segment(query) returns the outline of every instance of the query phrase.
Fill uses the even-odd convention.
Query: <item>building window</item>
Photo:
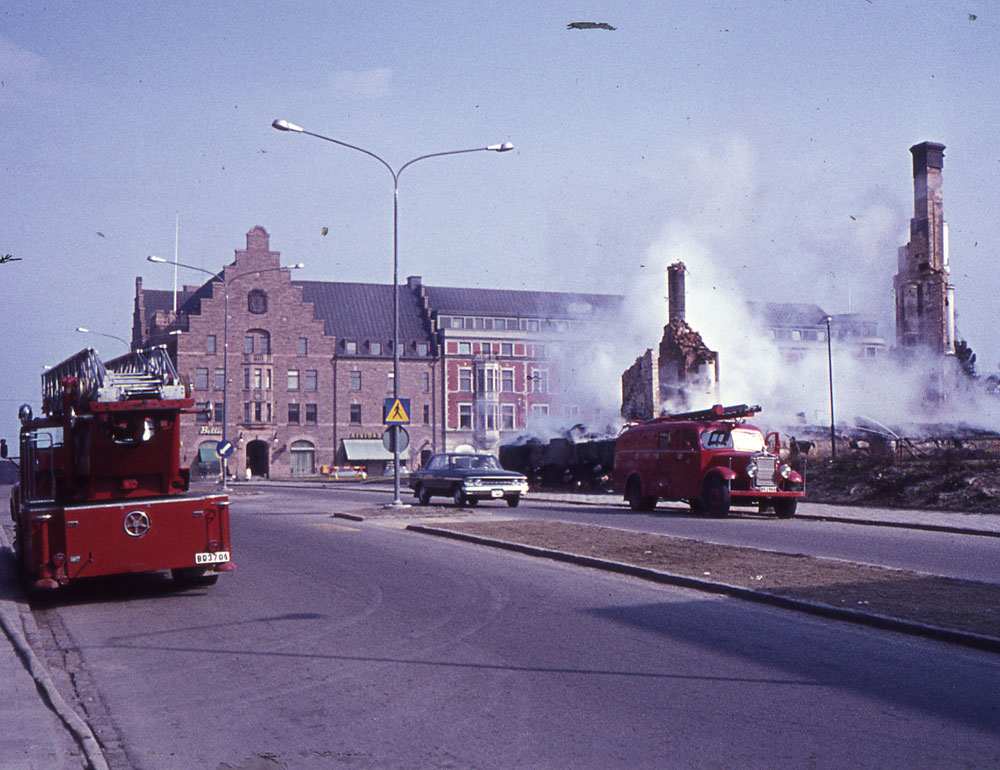
[[[416,351],[418,356],[425,357],[429,354],[429,347],[428,343],[424,342],[416,342]]]
[[[205,368],[200,367],[195,369],[195,389],[207,389],[209,385],[209,370],[206,366]]]
[[[350,424],[362,424],[362,404],[352,403],[350,406]]]
[[[305,409],[305,422],[308,424],[316,424],[318,421],[318,411],[317,404],[313,403],[307,403]]]
[[[298,424],[300,421],[300,412],[298,403],[288,403],[288,424]]]
[[[481,429],[490,430],[496,430],[496,405],[487,403],[485,404],[480,404],[478,409],[479,415],[477,419],[477,423]]]
[[[297,352],[299,356],[308,356],[308,338],[300,337],[298,340],[298,345]]]
[[[244,422],[248,424],[251,420],[251,403],[247,402],[244,402]]]
[[[251,371],[248,367],[244,371],[244,390],[250,390],[251,384]]]
[[[298,476],[311,475],[315,473],[315,446],[311,442],[303,440],[292,442],[290,449],[291,476]]]
[[[263,409],[263,402],[254,402],[254,418],[256,422],[264,422]]]
[[[511,357],[513,356],[513,343],[507,342],[501,342],[500,345],[500,356]]]
[[[362,387],[362,375],[361,371],[351,371],[349,374],[349,387],[350,391],[357,392],[361,391]]]
[[[267,313],[267,295],[265,291],[259,289],[255,289],[248,293],[248,305],[247,303],[248,312],[252,314],[263,314]]]
[[[344,345],[345,353],[350,354],[357,354],[357,342],[353,340],[345,340]]]
[[[501,369],[501,392],[511,393],[514,392],[514,388],[515,374],[514,369]]]
[[[306,391],[317,391],[318,387],[318,370],[305,370],[304,386]]]
[[[531,412],[533,417],[543,417],[548,416],[549,412],[549,408],[548,404],[533,404],[531,407]]]
[[[472,392],[472,368],[460,368],[458,371],[458,376],[459,380],[458,387],[458,392]]]
[[[215,402],[214,407],[214,421],[217,423],[221,423],[223,419],[223,415],[224,407],[223,402]]]
[[[459,429],[472,429],[472,420],[473,408],[472,404],[458,404]]]
[[[535,344],[532,351],[534,357],[540,359],[546,359],[546,347],[543,345]]]
[[[223,390],[225,387],[225,368],[216,368],[214,371],[213,390]]]
[[[263,386],[263,370],[259,368],[255,368],[253,374],[253,385],[254,389],[261,389]]]
[[[422,378],[422,393],[430,393],[431,387],[431,376],[429,372],[424,372]]]
[[[386,394],[395,394],[394,385],[394,372],[389,372],[387,376],[387,387]]]
[[[501,416],[501,430],[513,430],[515,427],[515,405],[511,404],[500,404]]]
[[[208,354],[216,354],[217,350],[217,339],[216,335],[207,335],[206,340],[206,348],[205,352]]]
[[[382,347],[381,342],[375,341],[371,341],[369,344],[370,353],[374,356],[378,356],[382,354]]]
[[[423,424],[430,424],[430,404],[423,404]]]
[[[196,416],[196,423],[206,423],[210,422],[211,416],[211,406],[209,402],[197,402],[196,407],[197,411]]]
[[[476,376],[476,393],[492,393],[497,391],[497,370],[492,366],[486,366],[477,369]]]
[[[531,384],[530,392],[535,393],[549,393],[548,372],[545,370],[534,370],[530,376]]]
[[[300,381],[299,370],[288,370],[287,377],[287,389],[290,391],[298,391],[300,387]]]
[[[472,355],[472,346],[471,342],[458,342],[458,355]]]

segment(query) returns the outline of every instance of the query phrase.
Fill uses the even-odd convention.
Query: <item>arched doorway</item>
[[[291,472],[292,476],[315,475],[315,447],[312,442],[304,440],[293,441],[290,447]]]
[[[248,443],[246,448],[247,466],[254,477],[269,477],[269,443],[259,440],[255,440]]]

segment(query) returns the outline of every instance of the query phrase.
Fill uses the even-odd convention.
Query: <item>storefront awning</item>
[[[394,458],[392,452],[386,450],[380,439],[343,439],[343,445],[347,461],[390,461]],[[401,460],[408,460],[408,449],[400,451],[399,455]]]
[[[219,458],[216,452],[216,446],[213,442],[212,444],[202,444],[199,448],[199,461],[203,463],[211,463],[218,462]]]

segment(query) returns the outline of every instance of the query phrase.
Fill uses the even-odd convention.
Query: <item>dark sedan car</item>
[[[411,473],[407,482],[422,505],[428,505],[432,496],[448,496],[458,505],[475,505],[480,499],[504,499],[510,507],[515,507],[528,489],[527,477],[520,473],[503,469],[493,455],[465,453],[443,453],[433,455],[423,467]]]

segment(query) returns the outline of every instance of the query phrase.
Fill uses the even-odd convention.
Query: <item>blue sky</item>
[[[391,281],[392,187],[388,172],[360,153],[269,127],[276,117],[370,150],[397,168],[417,155],[511,141],[516,151],[426,160],[405,170],[400,185],[400,273],[441,285],[622,292],[644,285],[657,295],[666,263],[684,258],[694,285],[721,272],[749,299],[814,302],[833,313],[865,309],[890,318],[897,247],[905,242],[913,201],[909,146],[927,140],[947,144],[944,183],[959,331],[977,353],[983,374],[1000,369],[995,271],[1000,245],[1000,146],[997,142],[1000,22],[992,4],[877,0],[712,2],[403,2],[8,2],[0,10],[0,171],[0,252],[20,260],[0,265],[0,435],[13,439],[19,403],[38,404],[40,371],[90,344],[108,358],[122,351],[114,340],[75,333],[77,325],[128,338],[136,275],[153,288],[170,288],[172,270],[144,262],[147,253],[173,257],[178,219],[180,260],[214,269],[231,259],[252,226],[263,225],[286,263],[305,262],[297,279]],[[655,343],[665,307],[642,307]],[[571,21],[606,21],[617,30],[566,30]],[[182,273],[181,282],[200,283],[200,273]]]

